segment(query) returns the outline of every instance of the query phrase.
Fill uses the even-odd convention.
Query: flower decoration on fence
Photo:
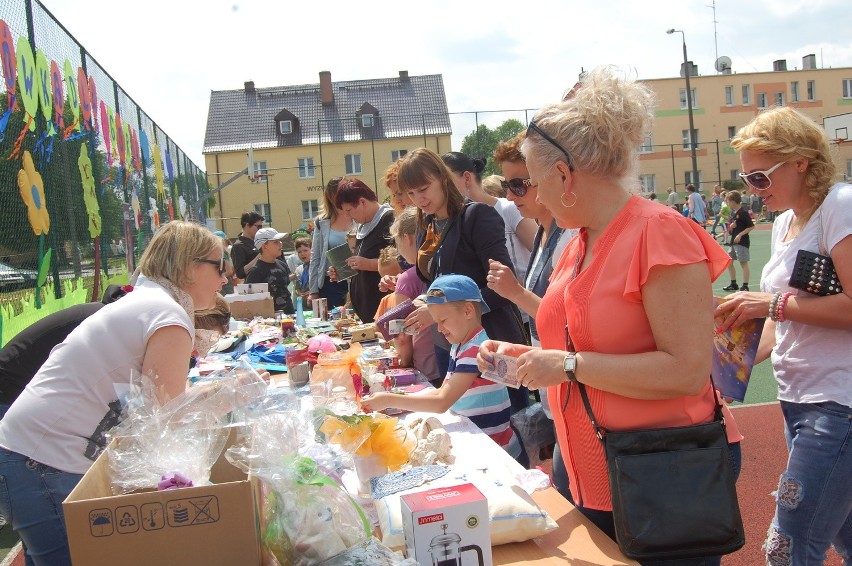
[[[339,444],[346,451],[361,457],[377,456],[382,465],[393,471],[397,470],[408,461],[415,444],[414,438],[406,433],[405,428],[398,425],[398,419],[378,413],[367,415],[350,415],[346,416],[330,415],[326,417],[320,429],[331,443]]]
[[[80,150],[80,155],[78,159],[78,166],[80,171],[83,189],[83,195],[87,213],[89,220],[89,231],[91,239],[97,238],[101,233],[101,221],[97,197],[95,180],[92,174],[92,163],[88,153],[88,148],[86,143],[82,143]]]
[[[34,233],[39,236],[39,261],[38,277],[35,295],[35,302],[36,308],[41,308],[41,297],[40,288],[44,284],[50,262],[51,250],[44,251],[45,237],[50,228],[50,219],[46,204],[43,180],[41,174],[36,170],[32,155],[29,151],[24,151],[22,168],[18,173],[18,185],[21,196],[27,207],[29,221]]]

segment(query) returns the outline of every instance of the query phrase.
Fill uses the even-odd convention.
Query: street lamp
[[[699,190],[698,169],[697,165],[696,146],[692,101],[690,81],[690,67],[687,55],[687,49],[685,41],[685,33],[681,30],[677,30],[673,28],[666,31],[667,34],[680,33],[683,39],[683,71],[686,83],[686,96],[688,113],[689,131],[689,139],[691,155],[692,172],[691,176],[692,182]]]

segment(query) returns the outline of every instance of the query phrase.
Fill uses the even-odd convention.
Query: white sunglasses
[[[783,161],[766,170],[762,171],[756,171],[749,173],[740,173],[739,175],[743,180],[746,183],[753,188],[760,191],[766,190],[771,186],[772,182],[769,176],[777,169],[788,161]]]

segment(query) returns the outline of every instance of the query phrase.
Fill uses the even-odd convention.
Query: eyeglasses
[[[513,178],[508,180],[502,180],[501,183],[502,188],[512,192],[516,197],[524,197],[530,187],[534,186],[529,178],[524,179],[520,178]]]
[[[739,175],[743,180],[746,183],[753,188],[760,191],[766,190],[771,186],[772,182],[769,176],[777,169],[788,161],[783,161],[764,171],[756,171],[749,173],[740,173]]]
[[[527,139],[532,131],[534,131],[555,147],[562,151],[566,157],[569,170],[573,173],[574,169],[570,155],[560,144],[538,126],[534,121],[530,121],[526,134]]]
[[[194,262],[195,261],[201,263],[205,263],[213,265],[217,267],[220,276],[224,275],[226,269],[225,267],[224,256],[218,260],[209,259],[205,258],[195,258]]]

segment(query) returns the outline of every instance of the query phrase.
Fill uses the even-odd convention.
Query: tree
[[[524,125],[516,119],[508,119],[493,130],[484,125],[479,125],[477,129],[466,136],[463,141],[461,151],[472,158],[481,158],[486,159],[486,166],[482,174],[484,177],[496,173],[493,153],[499,142],[509,140],[525,129]]]

